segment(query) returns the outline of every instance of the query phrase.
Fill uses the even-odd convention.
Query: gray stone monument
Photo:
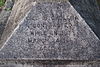
[[[48,61],[54,62],[55,65],[53,65],[47,64],[47,66],[43,65],[29,66],[30,67],[92,67],[94,66],[80,65],[66,65],[67,62],[65,61],[77,61],[81,62],[83,60],[100,60],[100,41],[99,39],[81,16],[74,8],[70,3],[69,1],[59,0],[44,0],[46,1],[38,0],[40,1],[35,1],[33,2],[32,7],[26,15],[14,30],[10,36],[6,41],[0,50],[0,59],[11,59],[16,60],[20,59],[27,60],[32,60],[35,62],[34,60],[39,61],[43,61],[42,62],[47,60]],[[57,65],[58,63],[56,65],[56,62],[65,63],[65,65]],[[21,64],[20,66],[22,67]],[[40,62],[36,62],[38,63]],[[51,64],[53,64],[52,62]],[[16,65],[14,66],[16,67]],[[99,64],[98,66],[100,66]],[[19,67],[18,65],[17,67]]]

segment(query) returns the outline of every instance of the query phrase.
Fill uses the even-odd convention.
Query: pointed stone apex
[[[16,59],[14,58],[21,59],[25,59],[42,60],[79,60],[96,60],[100,59],[100,41],[93,32],[90,28],[86,23],[84,19],[82,19],[82,18],[72,6],[69,2],[63,2],[59,3],[57,2],[53,3],[49,2],[44,2],[46,3],[36,3],[32,8],[28,14],[28,16],[24,17],[24,18],[21,24],[18,25],[18,26],[12,34],[8,41],[7,41],[2,49],[1,48],[0,54],[0,58],[7,58]]]

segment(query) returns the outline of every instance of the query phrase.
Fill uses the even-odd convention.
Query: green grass
[[[5,0],[0,0],[0,7],[4,6],[5,2]]]

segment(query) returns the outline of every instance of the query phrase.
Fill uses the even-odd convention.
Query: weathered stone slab
[[[36,1],[36,5],[32,7],[32,9],[19,25],[16,28],[13,32],[12,34],[1,49],[0,52],[0,58],[10,58],[15,59],[15,58],[19,59],[21,58],[25,59],[29,59],[38,60],[36,59],[43,60],[51,60],[55,59],[62,60],[96,60],[100,59],[100,41],[90,28],[77,12],[71,5],[69,2],[51,2],[37,3]]]
[[[1,41],[1,37],[4,30],[9,16],[11,12],[11,11],[2,10],[0,13],[0,39]]]
[[[15,65],[1,65],[0,67],[93,67],[91,66],[79,65],[25,65],[17,64]]]
[[[0,12],[0,40],[1,42],[1,37],[3,33],[7,23],[9,17],[11,13],[11,10],[13,6],[13,4],[12,0],[6,0],[5,5]],[[0,42],[0,46],[1,48],[1,44]]]
[[[56,65],[52,65],[48,64],[44,65],[40,64],[31,64],[33,65],[29,64],[3,64],[5,65],[0,65],[0,67],[99,67],[100,65],[100,64],[93,65],[95,64],[91,65],[93,64],[89,65],[85,64],[86,65],[76,65],[78,64],[74,65],[58,65],[60,64]]]
[[[18,60],[14,59],[16,60],[0,60],[0,67],[100,67],[100,61],[82,61],[84,60],[80,61],[79,60],[77,61],[73,61],[69,60],[71,61],[64,60],[60,61],[62,60],[59,61],[55,60],[21,60],[23,59]]]

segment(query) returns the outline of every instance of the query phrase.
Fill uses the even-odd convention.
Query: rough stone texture
[[[92,29],[99,38],[100,38],[100,11],[98,5],[97,7],[97,3],[96,0],[69,0],[70,2],[78,12],[84,19],[87,23]]]
[[[11,12],[12,11],[7,11],[3,10],[2,12],[1,10],[0,17],[0,39],[1,41],[1,36],[5,28],[6,24],[6,23]]]
[[[25,18],[23,19],[13,32],[12,34],[1,49],[0,54],[0,58],[12,58],[12,59],[16,58],[30,59],[36,60],[37,59],[43,60],[47,59],[50,60],[54,59],[65,60],[99,60],[100,58],[100,41],[93,32],[90,28],[77,12],[75,10],[71,5],[69,2],[55,2],[53,3],[49,2],[45,2],[43,3],[36,3],[36,5],[32,7],[32,8]]]
[[[12,10],[11,14],[7,22],[6,27],[2,35],[0,42],[0,49],[1,47],[10,35],[15,28],[25,15],[31,7],[34,1],[35,0],[17,0],[19,1],[15,0],[14,0],[15,2],[15,3]]]
[[[31,63],[27,64],[27,63],[23,64],[17,63],[13,63],[1,64],[0,67],[100,67],[100,64],[99,63],[95,63],[89,64],[88,63],[84,64],[66,64],[68,63],[64,64],[47,64],[35,63],[33,61],[33,64],[29,64]]]
[[[27,65],[17,64],[13,65],[14,64],[10,65],[0,65],[0,67],[99,67],[100,65],[94,65],[96,66],[88,65],[37,65],[39,64],[35,65]]]
[[[5,60],[1,61],[0,59],[0,67],[100,67],[100,62],[96,61],[73,61],[75,62],[71,61],[56,61],[58,60],[52,61],[53,60],[49,61],[51,60],[45,61],[41,60],[43,61],[38,60],[36,61],[32,60],[34,61],[30,60],[31,61],[27,60],[29,61],[22,60],[18,60],[10,61],[12,60],[7,61],[9,60]]]
[[[4,8],[2,8],[2,11],[0,13],[0,39],[1,41],[1,37],[6,26],[7,22],[8,19],[11,13],[11,9],[13,6],[13,1],[11,0],[6,0],[6,2]]]
[[[39,60],[3,60],[1,61],[0,59],[0,67],[100,67],[100,62],[98,61],[66,61],[68,60],[62,61],[64,60],[60,61],[62,60],[56,61],[58,60],[52,61],[54,60],[47,60],[49,61],[45,60],[46,61],[42,60],[41,61]]]

